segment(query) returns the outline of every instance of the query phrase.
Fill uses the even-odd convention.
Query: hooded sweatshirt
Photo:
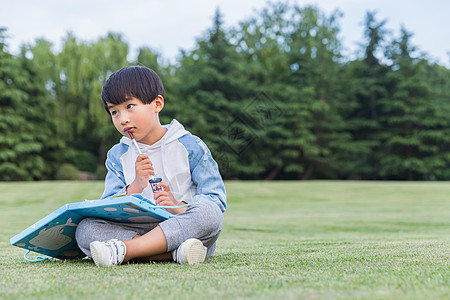
[[[152,163],[156,178],[161,178],[163,182],[168,183],[170,190],[177,201],[189,203],[204,201],[211,201],[217,204],[223,213],[226,209],[226,191],[218,167],[205,143],[199,138],[189,133],[175,118],[170,124],[162,126],[168,130],[159,141],[151,145],[138,143],[141,152],[147,155]],[[107,159],[105,164],[108,171],[105,180],[105,189],[102,198],[126,194],[126,188],[135,180],[135,162],[139,153],[131,139],[124,136],[119,142],[108,151]],[[155,202],[150,184],[143,190],[142,195],[149,200]]]

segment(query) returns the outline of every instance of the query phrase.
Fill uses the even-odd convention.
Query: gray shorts
[[[195,238],[201,240],[205,247],[207,247],[207,257],[211,257],[215,249],[217,239],[221,231],[223,222],[223,214],[218,206],[212,202],[208,201],[202,201],[191,206],[184,212],[164,221],[149,223],[121,223],[95,218],[88,218],[84,219],[78,224],[75,235],[79,248],[89,257],[91,257],[89,245],[94,241],[106,241],[112,239],[125,240],[129,240],[138,235],[143,235],[158,226],[163,230],[166,238],[168,247],[167,252],[177,249],[183,242],[190,238]]]

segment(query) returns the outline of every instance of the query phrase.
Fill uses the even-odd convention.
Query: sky
[[[140,47],[148,47],[160,54],[165,62],[174,63],[181,49],[188,51],[193,48],[197,39],[203,36],[212,26],[214,14],[218,7],[222,13],[225,28],[237,27],[240,22],[256,16],[268,3],[264,0],[140,0],[127,1],[105,0],[0,0],[0,27],[7,27],[7,43],[9,51],[16,55],[20,46],[25,43],[32,43],[38,38],[43,38],[53,43],[53,51],[60,51],[63,39],[71,31],[80,41],[93,42],[111,32],[122,34],[123,39],[129,46],[130,59],[135,58]],[[291,4],[296,4],[300,6],[315,5],[328,16],[337,9],[344,14],[339,21],[341,30],[340,39],[343,44],[345,57],[352,57],[363,37],[363,21],[367,11],[375,11],[378,21],[386,20],[385,28],[391,31],[392,37],[399,37],[401,25],[413,34],[411,41],[420,51],[426,53],[429,59],[450,67],[450,38],[450,1],[444,0],[287,0]]]

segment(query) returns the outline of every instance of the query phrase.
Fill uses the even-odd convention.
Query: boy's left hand
[[[179,206],[185,204],[184,202],[177,202],[171,192],[168,184],[161,181],[158,185],[164,188],[163,189],[154,193],[154,197],[156,205],[165,206]],[[166,208],[167,211],[173,214],[178,214],[183,212],[187,210],[187,206],[182,208],[170,209]]]

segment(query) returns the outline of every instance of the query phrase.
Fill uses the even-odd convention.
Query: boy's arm
[[[105,189],[101,198],[102,199],[113,196],[124,195],[126,194],[126,188],[127,188],[123,171],[121,164],[109,151],[107,157],[105,164],[108,172],[105,178]]]
[[[223,213],[227,209],[226,198],[226,192],[224,184],[217,165],[205,143],[199,139],[198,139],[193,146],[191,143],[191,148],[189,152],[189,160],[191,172],[191,177],[193,182],[197,187],[196,195],[194,197],[194,202],[207,201],[211,201],[217,204]]]

